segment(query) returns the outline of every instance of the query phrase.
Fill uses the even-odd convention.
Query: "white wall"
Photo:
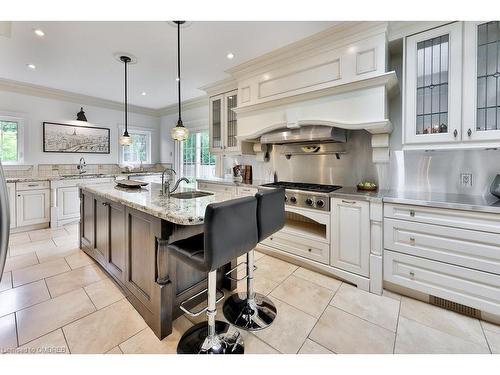
[[[176,125],[178,118],[178,113],[167,115],[161,117],[160,128],[160,144],[161,156],[160,161],[163,163],[170,163],[174,164],[174,157],[175,153],[174,146],[174,142],[170,136],[170,129]],[[191,129],[206,128],[208,129],[209,117],[208,99],[207,104],[191,109],[182,110],[182,119],[185,126]]]
[[[80,109],[80,105],[74,103],[4,91],[0,91],[0,115],[21,117],[25,119],[24,132],[24,164],[57,164],[78,163],[80,157],[84,156],[87,163],[92,164],[112,164],[119,163],[119,147],[118,140],[119,134],[118,127],[124,125],[124,115],[123,111],[84,105],[84,110],[90,126],[110,128],[110,154],[101,154],[97,155],[87,154],[43,153],[43,144],[42,123],[46,121],[50,122],[67,123],[76,119],[76,114]],[[152,163],[160,162],[160,121],[158,117],[139,114],[129,112],[128,121],[130,127],[140,127],[152,131],[152,146],[151,155]]]

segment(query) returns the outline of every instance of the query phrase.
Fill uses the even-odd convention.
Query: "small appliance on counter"
[[[497,174],[491,185],[490,189],[490,193],[496,197],[500,199],[500,174]]]
[[[233,168],[233,180],[241,182],[241,181],[250,182],[251,182],[253,177],[252,174],[252,166],[250,165],[235,165]]]

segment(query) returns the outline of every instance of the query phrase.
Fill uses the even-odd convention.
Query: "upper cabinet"
[[[238,95],[238,90],[232,90],[221,94],[211,95],[209,99],[209,124],[210,146],[210,152],[214,154],[244,154],[253,153],[252,143],[242,142],[237,139],[238,131],[238,123],[237,114],[233,111],[237,106]]]
[[[464,109],[463,113],[464,119],[464,126],[462,136],[464,141],[500,140],[500,88],[499,84],[500,68],[500,25],[498,20],[490,22],[466,22],[464,37]]]
[[[407,37],[405,41],[404,74],[403,142],[406,149],[477,148],[498,147],[500,138],[500,88],[497,81],[500,74],[499,60],[500,34],[499,21],[492,22],[456,22]]]
[[[406,63],[405,98],[405,123],[404,140],[406,144],[414,144],[448,142],[454,142],[460,140],[461,123],[462,57],[462,23],[455,23],[411,36],[406,39],[405,59]]]

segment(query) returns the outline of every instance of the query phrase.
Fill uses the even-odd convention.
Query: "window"
[[[0,158],[3,164],[17,164],[22,163],[23,159],[23,120],[19,118],[9,117],[0,117]]]
[[[128,146],[121,147],[121,164],[140,164],[138,163],[151,164],[151,132],[149,131],[132,129],[128,128],[128,132],[132,139],[132,144]],[[120,134],[123,134],[123,129],[120,129]]]
[[[210,154],[209,149],[209,135],[208,130],[202,130],[200,131],[192,132],[186,141],[182,143],[183,164],[182,169],[183,176],[193,178],[215,176],[216,170],[216,159],[214,155]]]

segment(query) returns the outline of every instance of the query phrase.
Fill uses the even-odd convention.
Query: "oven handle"
[[[342,200],[343,203],[350,204],[357,204],[355,203],[357,202],[353,201]]]

